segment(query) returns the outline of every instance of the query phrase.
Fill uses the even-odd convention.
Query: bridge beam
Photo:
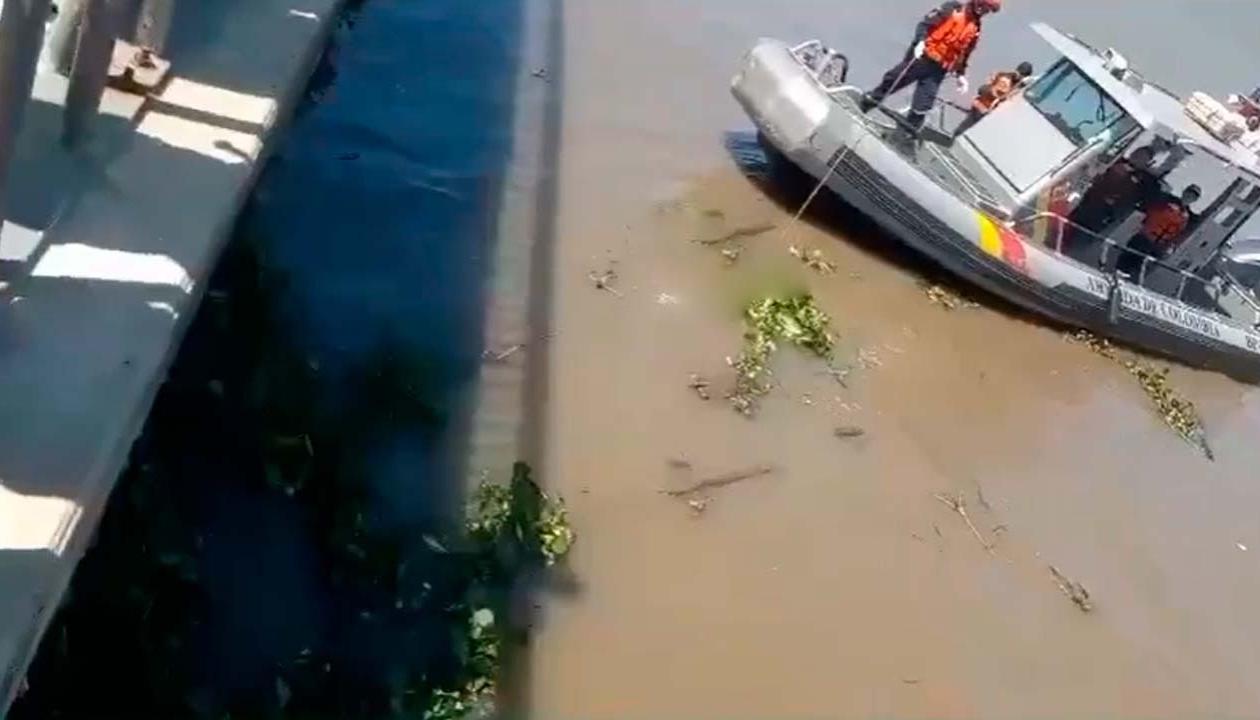
[[[50,0],[4,0],[0,13],[0,221],[5,217],[5,200],[9,183],[9,170],[17,138],[30,99],[47,21],[50,13]]]
[[[66,100],[62,140],[65,145],[74,146],[85,138],[98,111],[108,79],[109,69],[117,33],[118,3],[113,0],[85,0],[70,74]]]

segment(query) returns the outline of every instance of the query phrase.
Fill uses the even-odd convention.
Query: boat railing
[[[1224,281],[1234,293],[1238,297],[1251,309],[1254,314],[1255,319],[1254,326],[1260,326],[1260,302],[1255,297],[1253,291],[1248,288],[1237,280],[1230,272],[1221,268],[1220,275]]]
[[[819,40],[809,40],[790,48],[790,52],[812,76],[827,93],[833,94],[846,90],[849,62],[845,55],[825,45]],[[839,64],[838,71],[835,67]]]
[[[1178,302],[1186,302],[1184,298],[1188,288],[1194,284],[1199,285],[1207,297],[1212,297],[1211,290],[1219,290],[1220,284],[1216,281],[1178,267],[1146,253],[1133,249],[1118,241],[1089,229],[1057,213],[1042,211],[1022,217],[1012,223],[1013,227],[1029,226],[1039,221],[1050,221],[1060,224],[1052,250],[1061,255],[1079,261],[1064,250],[1065,229],[1070,228],[1075,232],[1089,237],[1101,243],[1102,250],[1097,261],[1096,269],[1110,275],[1114,288],[1116,279],[1123,277],[1139,286],[1167,296],[1167,293],[1148,287],[1147,282],[1153,268],[1162,268],[1176,275],[1178,280],[1174,297]],[[1109,271],[1108,267],[1127,254],[1137,256],[1141,259],[1136,279],[1115,269]],[[1256,314],[1251,325],[1260,325],[1260,305],[1251,300],[1244,291],[1238,293]],[[1237,292],[1241,287],[1226,278],[1224,282]]]
[[[946,98],[938,98],[934,102],[934,106],[938,113],[938,125],[944,130],[947,117],[946,110],[952,110],[964,116],[970,113],[970,108]]]

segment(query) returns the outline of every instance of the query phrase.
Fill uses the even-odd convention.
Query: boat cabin
[[[1260,305],[1254,296],[1260,281],[1247,287],[1223,270],[1230,240],[1260,207],[1260,156],[1237,141],[1225,142],[1187,114],[1186,105],[1178,96],[1144,79],[1115,51],[1101,52],[1046,25],[1034,24],[1033,29],[1060,57],[1022,93],[1008,99],[953,141],[947,154],[961,175],[972,180],[974,200],[988,211],[1014,222],[1022,232],[1078,261],[1107,272],[1121,271],[1132,281],[1159,292],[1230,315],[1244,314],[1248,323],[1260,322]],[[1124,203],[1112,213],[1083,218],[1093,185],[1110,172],[1130,170],[1137,164],[1146,176],[1141,184],[1145,194],[1157,193],[1159,198],[1180,197],[1189,185],[1199,185],[1200,197],[1190,204],[1190,222],[1175,244],[1157,257],[1129,250],[1129,244],[1142,227],[1149,198]],[[1142,259],[1138,262],[1122,262],[1125,253]]]

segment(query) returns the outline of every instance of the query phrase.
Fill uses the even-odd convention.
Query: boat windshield
[[[1026,100],[1068,139],[1079,148],[1104,131],[1119,125],[1112,137],[1121,137],[1136,125],[1135,121],[1096,84],[1071,63],[1063,61],[1034,83],[1025,93]]]

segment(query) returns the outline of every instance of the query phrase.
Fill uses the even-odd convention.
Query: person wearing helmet
[[[864,95],[860,103],[862,112],[868,112],[880,104],[887,95],[914,84],[915,90],[907,122],[914,132],[921,128],[936,99],[941,84],[948,75],[956,76],[959,91],[965,93],[968,87],[965,75],[968,62],[981,34],[982,17],[1001,9],[1001,0],[953,0],[928,13],[916,28],[915,43],[910,53],[886,73],[878,86]]]
[[[1006,71],[995,73],[986,84],[981,87],[967,115],[954,130],[955,139],[972,127],[1001,103],[1028,85],[1031,81],[1034,67],[1027,61],[1018,65],[1015,71]]]

